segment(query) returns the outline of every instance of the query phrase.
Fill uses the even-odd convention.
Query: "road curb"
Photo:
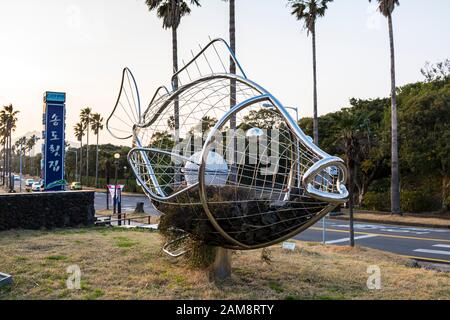
[[[137,197],[145,197],[147,196],[143,193],[136,193],[122,192],[123,197],[124,196]],[[98,189],[88,188],[84,188],[84,190],[96,191],[94,192],[98,193],[102,193],[105,194],[107,192],[106,189]]]
[[[396,225],[402,226],[423,227],[427,228],[446,229],[450,229],[450,224],[446,226],[446,225],[427,224],[425,223],[396,221],[382,220],[376,220],[360,218],[355,218],[354,221],[357,222],[373,223],[377,224],[381,224]],[[350,217],[344,216],[335,216],[337,217],[330,216],[329,219],[335,220],[348,221]]]

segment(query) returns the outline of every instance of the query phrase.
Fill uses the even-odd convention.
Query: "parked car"
[[[70,190],[82,190],[82,186],[80,182],[72,182],[70,186]]]
[[[34,183],[35,182],[34,179],[26,179],[25,184],[26,187],[32,187],[32,186]]]
[[[41,182],[35,182],[33,183],[31,188],[33,192],[39,192],[44,190],[44,188]]]

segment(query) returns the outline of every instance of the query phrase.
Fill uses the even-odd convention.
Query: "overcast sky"
[[[143,101],[147,103],[157,87],[163,84],[168,85],[171,74],[171,32],[162,29],[160,20],[147,10],[144,0],[0,0],[0,106],[11,103],[21,110],[16,135],[35,130],[41,131],[42,95],[45,90],[67,91],[67,124],[69,141],[75,141],[72,128],[82,107],[89,106],[107,118],[117,97],[122,67],[129,66],[137,79]],[[366,0],[337,0],[330,4],[326,16],[318,22],[317,29],[319,114],[324,114],[346,107],[350,98],[374,98],[389,95],[389,48],[387,22]],[[312,116],[312,71],[311,40],[302,29],[302,25],[292,17],[285,1],[275,0],[236,0],[237,12],[237,55],[248,77],[268,89],[285,105],[299,107],[301,116]],[[401,4],[394,14],[398,85],[422,80],[420,69],[426,61],[437,62],[450,57],[450,0],[400,0]],[[208,36],[228,38],[228,4],[219,0],[202,0],[202,8],[193,8],[191,15],[183,19],[179,32],[179,58],[188,58],[191,50],[208,43]],[[112,139],[107,132],[103,130],[100,141],[121,143]]]

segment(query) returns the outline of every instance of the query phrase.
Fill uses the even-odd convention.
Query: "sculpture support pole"
[[[231,276],[231,250],[219,247],[217,247],[216,250],[216,254],[215,259],[213,265],[213,275],[215,280],[225,280],[230,278]]]

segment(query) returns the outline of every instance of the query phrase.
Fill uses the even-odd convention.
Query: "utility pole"
[[[347,164],[349,173],[348,182],[349,199],[348,203],[349,207],[349,221],[350,241],[350,246],[353,247],[355,246],[354,231],[354,223],[353,202],[353,184],[354,164],[352,148],[351,143],[346,143],[351,147],[347,149],[347,158],[348,156]]]
[[[8,128],[9,144],[9,148],[8,152],[9,156],[8,163],[9,185],[9,191],[11,194],[14,190],[14,181],[12,175],[12,136],[11,119],[9,119],[8,122]]]
[[[118,153],[114,154],[115,162],[115,179],[114,192],[113,211],[114,216],[116,215],[117,203],[117,193],[118,175],[118,170],[120,155],[121,154]],[[118,218],[118,225],[121,226],[121,220],[120,222],[121,216],[119,213]]]
[[[20,142],[19,159],[20,164],[19,167],[20,167],[19,172],[20,170],[19,175],[20,180],[19,183],[19,191],[21,194],[22,190],[22,164],[23,146],[23,139],[21,139]]]
[[[75,168],[75,181],[78,181],[78,152],[75,148],[75,150],[71,150],[69,149],[66,151],[75,153],[75,163],[76,161]]]

